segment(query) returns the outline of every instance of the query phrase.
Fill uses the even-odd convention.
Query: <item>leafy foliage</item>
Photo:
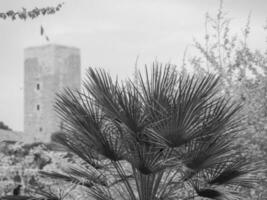
[[[267,73],[266,68],[267,64],[266,51],[264,52],[250,48],[248,42],[250,31],[250,20],[251,16],[249,15],[247,22],[242,32],[239,36],[231,32],[231,20],[223,9],[223,2],[221,1],[217,14],[213,17],[207,14],[205,26],[206,33],[204,39],[204,44],[195,40],[195,46],[198,51],[198,55],[190,59],[189,62],[199,74],[206,75],[204,74],[214,73],[221,77],[222,82],[221,86],[225,94],[232,97],[241,102],[244,106],[243,113],[246,117],[243,124],[245,131],[242,137],[239,138],[239,143],[242,150],[244,152],[251,155],[254,159],[265,160],[265,166],[267,166],[266,153],[267,132],[266,105],[267,100],[266,95],[267,82],[266,75]],[[258,174],[262,179],[261,187],[258,187],[256,193],[260,194],[267,190],[266,174]],[[185,67],[189,63],[184,63]]]
[[[50,15],[54,14],[59,11],[62,7],[64,3],[60,3],[55,6],[50,6],[42,8],[39,8],[35,7],[35,8],[31,10],[27,10],[26,8],[22,8],[22,10],[16,10],[18,11],[10,10],[6,12],[0,12],[0,18],[5,19],[3,20],[10,19],[14,20],[19,19],[24,20],[37,18],[38,17],[42,15]]]
[[[260,161],[249,160],[238,152],[237,140],[242,129],[241,106],[220,92],[220,81],[215,75],[207,75],[202,77],[185,75],[179,76],[173,66],[154,63],[151,72],[147,68],[144,76],[139,72],[138,78],[135,82],[128,80],[119,84],[118,80],[113,81],[110,75],[103,70],[90,68],[88,70],[87,78],[84,82],[84,92],[67,90],[58,96],[56,109],[65,124],[64,133],[58,133],[53,136],[53,140],[66,147],[66,149],[79,157],[84,162],[75,167],[65,168],[63,172],[45,171],[41,174],[57,179],[63,179],[86,187],[90,197],[94,199],[134,199],[148,200],[171,199],[190,199],[196,196],[214,199],[240,199],[241,188],[254,186],[257,182],[256,174],[262,170]]]

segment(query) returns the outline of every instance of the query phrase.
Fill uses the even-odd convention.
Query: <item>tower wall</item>
[[[54,109],[56,93],[62,92],[64,88],[76,89],[80,89],[81,78],[80,59],[80,53],[79,49],[75,48],[56,45],[45,45],[47,46],[33,47],[25,49],[24,72],[24,132],[34,141],[41,141],[45,142],[49,141],[52,133],[60,130],[60,125],[61,123]]]

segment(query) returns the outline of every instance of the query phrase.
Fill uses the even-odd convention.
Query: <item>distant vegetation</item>
[[[213,73],[221,77],[221,87],[226,96],[230,96],[238,102],[243,103],[243,108],[242,115],[246,116],[243,126],[244,127],[243,136],[238,140],[244,154],[249,154],[254,158],[265,161],[265,167],[267,170],[267,150],[266,146],[267,142],[267,48],[262,50],[256,49],[252,49],[249,45],[250,33],[254,30],[251,30],[250,21],[251,15],[248,15],[247,23],[244,26],[241,33],[237,34],[233,33],[231,26],[231,19],[228,14],[224,11],[222,0],[220,6],[215,16],[206,15],[204,42],[194,41],[194,46],[197,51],[197,55],[189,58],[185,57],[182,70],[187,71],[187,66],[193,66],[195,71],[203,75]],[[267,176],[265,172],[264,176],[259,176],[261,184],[254,192],[254,199],[266,199],[267,193]],[[262,38],[262,42],[266,44],[266,38]],[[260,197],[264,195],[266,197]],[[253,37],[251,41],[253,42]]]
[[[55,6],[49,6],[40,8],[36,7],[32,9],[29,9],[23,8],[20,10],[11,10],[13,9],[6,11],[0,11],[0,19],[6,20],[7,19],[16,20],[18,19],[23,20],[34,19],[40,16],[50,15],[54,14],[59,11],[62,7],[64,3],[59,3]]]
[[[8,126],[3,123],[5,122],[0,121],[0,129],[8,130],[12,130],[12,129],[8,127]]]

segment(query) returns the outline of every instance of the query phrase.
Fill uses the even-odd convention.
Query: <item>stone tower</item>
[[[58,117],[54,109],[56,93],[60,92],[67,87],[71,89],[80,89],[81,80],[80,57],[80,51],[76,48],[50,44],[44,46],[32,47],[25,49],[24,54],[24,128],[24,132],[31,141],[37,141],[48,142],[52,133],[60,130],[62,123]]]

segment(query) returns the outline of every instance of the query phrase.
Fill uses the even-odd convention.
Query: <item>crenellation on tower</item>
[[[76,89],[80,90],[81,80],[80,57],[80,52],[78,48],[68,47],[60,45],[44,45],[46,46],[32,47],[25,49],[24,56],[25,60],[24,61],[24,132],[28,135],[35,141],[41,141],[46,142],[50,140],[50,135],[54,132],[59,131],[61,123],[54,109],[56,94],[61,92],[65,88]]]

